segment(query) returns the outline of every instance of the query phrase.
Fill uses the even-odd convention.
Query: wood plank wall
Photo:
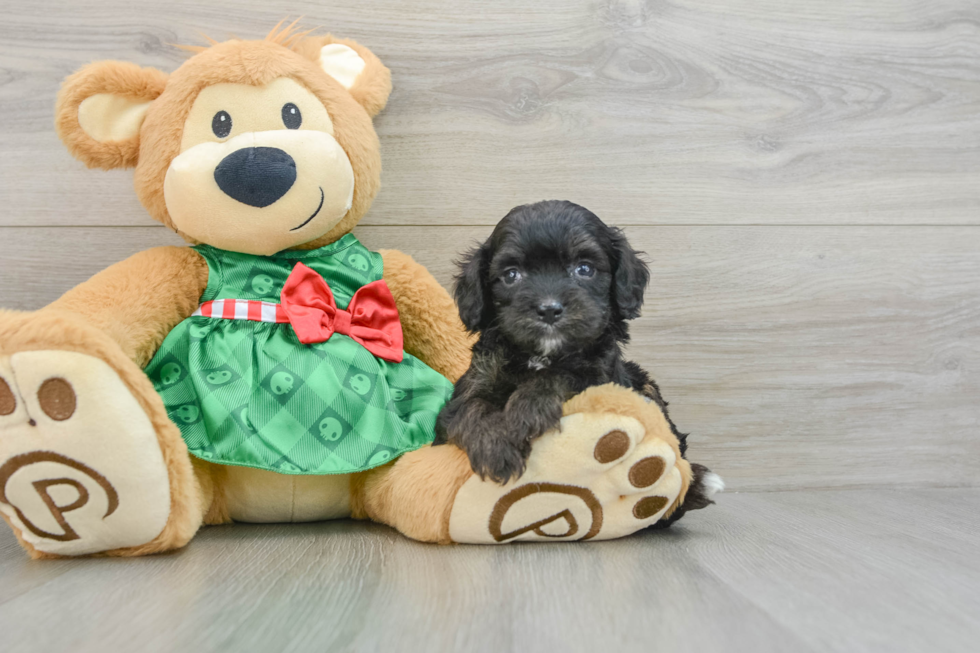
[[[720,471],[737,491],[855,487],[977,486],[980,446],[980,6],[969,0],[770,0],[433,1],[429,0],[336,2],[244,0],[229,5],[133,0],[3,0],[0,47],[0,307],[36,309],[106,266],[144,248],[180,241],[148,218],[133,195],[130,171],[90,172],[66,153],[52,129],[54,98],[61,79],[88,61],[113,57],[172,71],[186,56],[172,43],[202,44],[202,36],[256,38],[287,14],[369,45],[392,69],[395,87],[388,107],[376,121],[383,148],[383,191],[357,233],[371,248],[397,247],[414,255],[448,286],[454,256],[488,231],[512,205],[547,198],[571,198],[621,226],[651,260],[653,279],[629,354],[656,373],[680,426],[691,433],[691,455]]]

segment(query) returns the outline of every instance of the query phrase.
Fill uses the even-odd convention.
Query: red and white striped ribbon
[[[281,323],[288,323],[289,320],[283,308],[280,304],[260,301],[231,299],[209,301],[202,303],[192,316],[200,316],[216,318],[245,320]]]

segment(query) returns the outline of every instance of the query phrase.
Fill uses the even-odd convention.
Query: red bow
[[[394,362],[401,362],[403,358],[403,335],[395,301],[384,280],[377,280],[360,288],[354,295],[345,311],[337,308],[331,289],[321,275],[298,261],[288,277],[281,294],[280,302],[299,340],[304,344],[326,342],[335,332],[349,336],[377,357]]]

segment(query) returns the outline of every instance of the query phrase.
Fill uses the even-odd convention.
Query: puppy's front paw
[[[466,450],[472,469],[483,480],[489,479],[502,485],[521,476],[525,470],[527,457],[530,453],[530,445],[526,442],[522,443],[516,442],[502,433],[487,434],[474,446]]]

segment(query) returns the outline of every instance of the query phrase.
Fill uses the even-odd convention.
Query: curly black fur
[[[670,419],[658,386],[638,364],[623,359],[621,346],[630,340],[626,321],[639,316],[649,278],[649,269],[618,228],[608,226],[589,210],[567,201],[548,201],[516,207],[503,218],[486,242],[469,252],[460,263],[454,294],[465,327],[480,336],[473,350],[471,368],[457,381],[454,396],[438,417],[435,444],[452,443],[465,451],[476,474],[503,483],[523,473],[533,440],[559,424],[564,401],[589,387],[611,382],[634,389],[660,405],[685,454],[686,434],[680,433]],[[691,508],[711,501],[697,496],[700,483],[692,483]]]

